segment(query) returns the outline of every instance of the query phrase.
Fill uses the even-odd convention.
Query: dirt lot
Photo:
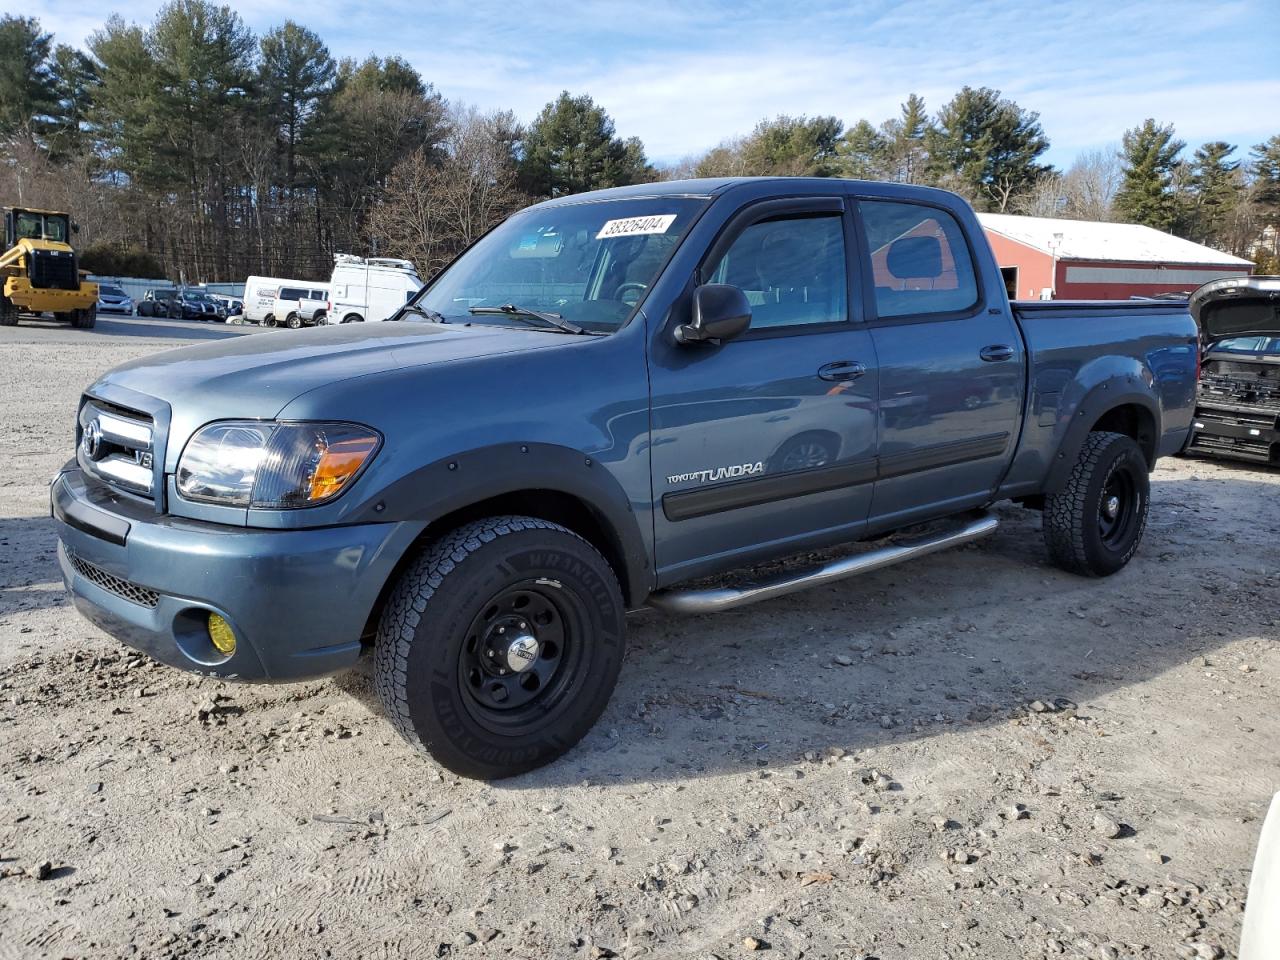
[[[1107,582],[1080,580],[1043,564],[1037,514],[1002,507],[1000,532],[979,546],[713,619],[633,615],[627,666],[606,716],[582,745],[550,769],[493,786],[445,776],[398,741],[360,680],[274,687],[228,686],[157,666],[98,632],[66,605],[56,567],[45,483],[70,454],[77,393],[105,367],[194,337],[240,335],[245,328],[103,320],[95,332],[23,326],[0,337],[0,460],[7,468],[0,482],[0,958],[159,957],[700,957],[876,958],[1233,957],[1252,854],[1266,802],[1279,787],[1280,475],[1193,461],[1166,461],[1154,476],[1151,528],[1134,564]]]

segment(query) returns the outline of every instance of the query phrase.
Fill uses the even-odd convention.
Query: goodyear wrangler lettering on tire
[[[576,744],[602,712],[618,676],[624,648],[624,608],[616,577],[605,559],[589,544],[563,526],[528,517],[498,517],[466,524],[428,547],[403,575],[382,617],[374,652],[377,690],[394,725],[407,741],[458,774],[486,779],[508,776],[548,763]]]

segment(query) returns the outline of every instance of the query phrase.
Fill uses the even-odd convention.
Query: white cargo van
[[[327,322],[328,288],[323,282],[303,281],[281,278],[249,277],[245,284],[242,320],[268,326],[286,326],[293,328]]]
[[[332,322],[384,321],[401,308],[422,285],[413,264],[406,260],[387,258],[366,258],[345,254],[336,254],[333,274],[329,286],[330,294],[329,315]]]

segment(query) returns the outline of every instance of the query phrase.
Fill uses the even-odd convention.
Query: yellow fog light
[[[236,640],[235,635],[229,623],[217,613],[210,613],[208,617],[208,631],[211,642],[218,651],[225,656],[230,656],[234,653],[236,646]]]

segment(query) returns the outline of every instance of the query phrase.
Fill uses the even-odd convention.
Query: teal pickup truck
[[[711,613],[851,576],[983,537],[998,524],[985,508],[1008,499],[1042,511],[1048,556],[1084,576],[1113,575],[1134,556],[1148,518],[1150,469],[1186,444],[1196,392],[1198,333],[1184,303],[1011,303],[975,215],[958,196],[922,187],[845,180],[726,179],[649,184],[556,199],[518,212],[467,251],[385,323],[334,326],[205,344],[135,360],[105,374],[82,396],[75,457],[51,486],[62,573],[78,610],[109,633],[171,666],[233,680],[276,682],[323,676],[371,661],[387,716],[410,743],[461,775],[490,778],[516,774],[556,759],[582,737],[606,707],[623,661],[626,611],[649,604],[674,613]],[[688,583],[770,559],[853,541],[876,541],[868,550],[774,580],[711,588]]]

